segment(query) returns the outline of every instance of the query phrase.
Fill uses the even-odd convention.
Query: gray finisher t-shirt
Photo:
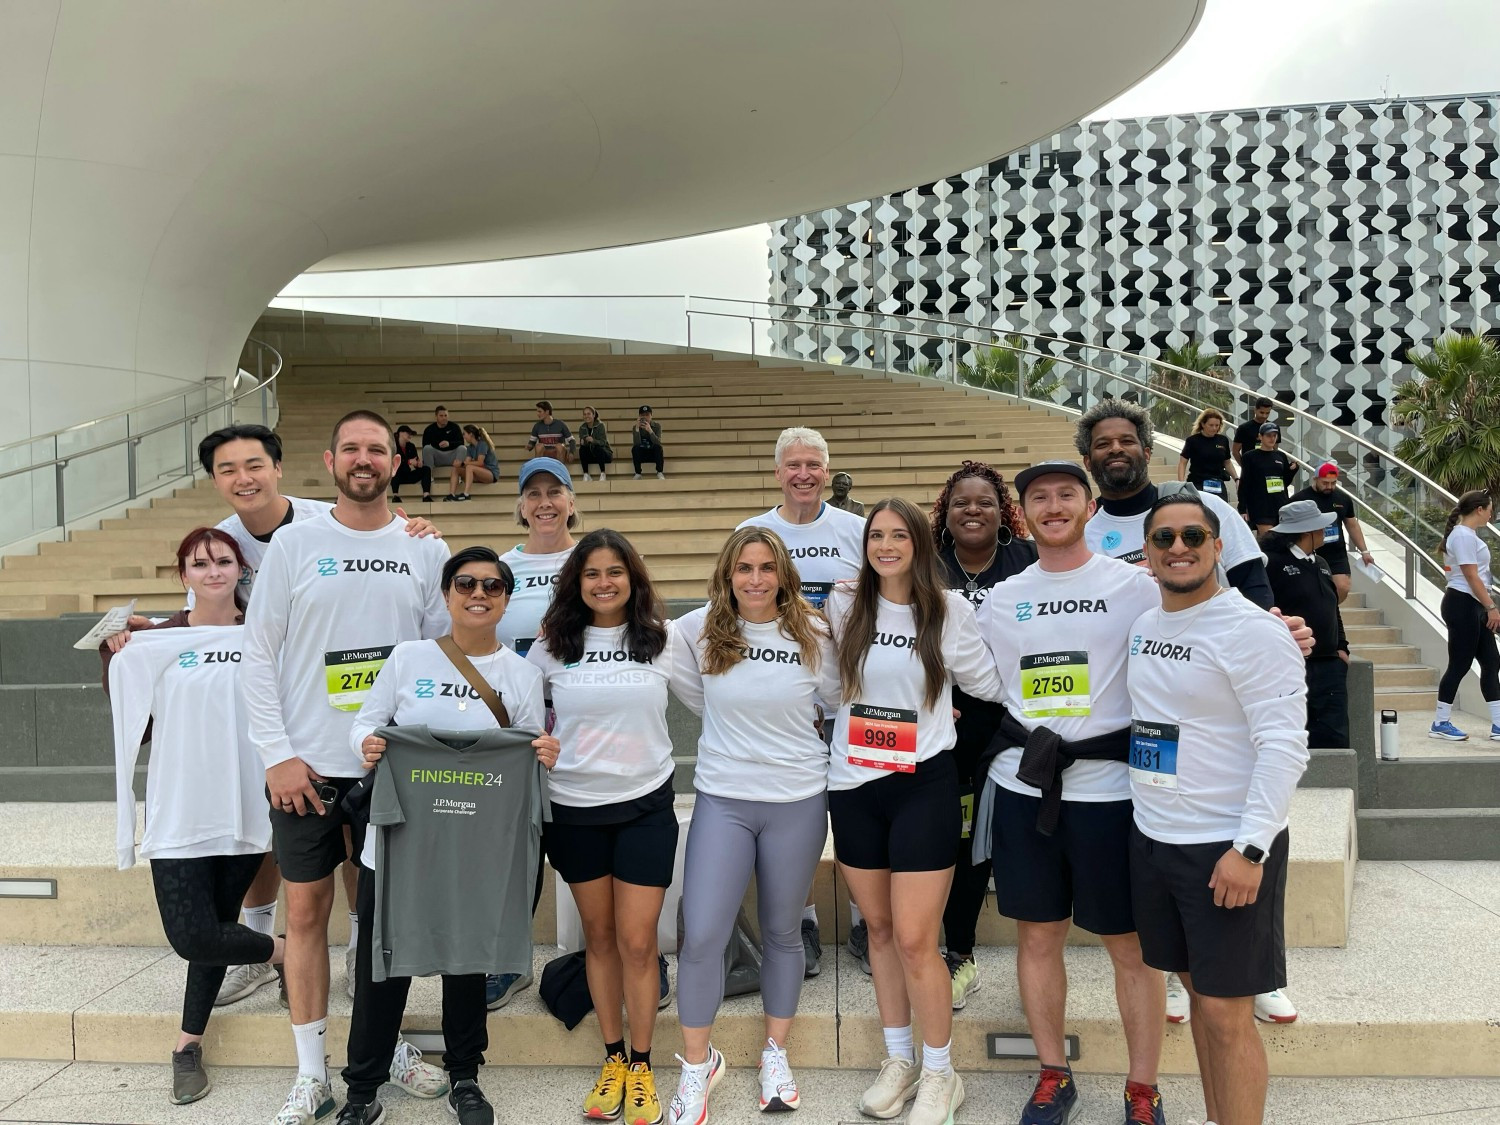
[[[371,797],[370,826],[376,833],[373,979],[439,974],[528,973],[532,970],[531,907],[546,800],[541,766],[531,743],[537,734],[526,730],[444,731],[417,726],[385,727],[374,732],[388,742]]]

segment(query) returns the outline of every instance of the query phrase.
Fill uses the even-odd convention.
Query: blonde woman
[[[766,528],[750,526],[735,531],[725,543],[711,576],[708,605],[680,618],[671,684],[674,694],[703,719],[695,772],[696,800],[686,848],[683,905],[684,940],[679,955],[677,1000],[685,1047],[679,1085],[667,1111],[667,1125],[695,1125],[706,1120],[708,1095],[725,1070],[724,1056],[710,1044],[710,1032],[724,993],[723,954],[752,874],[757,877],[759,926],[764,946],[760,985],[765,1015],[765,1042],[760,1061],[760,1111],[796,1110],[800,1099],[785,1051],[805,971],[800,919],[826,837],[828,751],[817,731],[823,710],[838,703],[838,671],[830,631],[822,615],[800,596],[800,577],[781,538]]]
[[[452,465],[450,473],[450,500],[467,501],[471,499],[471,489],[475,483],[492,484],[498,480],[499,466],[493,443],[484,428],[476,423],[463,426],[467,459],[460,464]],[[463,479],[463,490],[458,492],[458,482],[461,475]]]
[[[1177,480],[1188,481],[1201,491],[1212,493],[1222,499],[1227,499],[1227,483],[1231,478],[1233,460],[1229,438],[1224,432],[1226,421],[1224,415],[1217,409],[1210,407],[1198,414],[1190,435],[1184,442],[1177,469]]]

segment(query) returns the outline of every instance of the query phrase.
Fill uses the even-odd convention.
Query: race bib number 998
[[[887,771],[914,772],[916,764],[917,730],[918,713],[913,710],[886,708],[851,704],[847,756],[850,764]]]
[[[326,689],[330,706],[343,711],[359,711],[380,670],[393,650],[394,645],[383,647],[325,652],[325,673]]]

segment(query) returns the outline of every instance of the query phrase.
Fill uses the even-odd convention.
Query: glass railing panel
[[[65,522],[83,517],[110,506],[123,503],[131,498],[129,488],[129,469],[126,448],[124,444],[81,454],[69,459],[61,474],[65,500],[62,515]]]

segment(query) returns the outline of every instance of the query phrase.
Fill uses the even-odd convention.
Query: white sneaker
[[[710,1045],[707,1060],[702,1064],[690,1064],[680,1056],[676,1056],[681,1065],[678,1089],[669,1104],[665,1118],[667,1125],[703,1125],[707,1120],[707,1104],[709,1096],[722,1077],[726,1068],[722,1054]]]
[[[954,1071],[938,1072],[923,1070],[917,1087],[915,1101],[907,1119],[907,1125],[953,1125],[954,1115],[964,1101],[965,1093],[961,1077]]]
[[[1179,1024],[1189,1022],[1190,1018],[1190,1002],[1188,994],[1177,973],[1167,973],[1166,978],[1166,1018],[1169,1023]]]
[[[272,1120],[272,1125],[309,1125],[326,1117],[333,1113],[335,1106],[330,1083],[311,1076],[299,1074],[294,1083],[282,1108]]]
[[[635,472],[633,478],[638,480],[641,479],[641,474],[638,472]]]
[[[345,954],[346,984],[346,993],[351,1000],[355,997],[357,976],[357,949],[352,947],[347,949]]]
[[[780,1112],[798,1109],[800,1102],[798,1088],[789,1066],[785,1049],[768,1039],[768,1046],[763,1050],[760,1065],[760,1079],[761,1091],[759,1105],[761,1112]]]
[[[863,1092],[858,1104],[859,1112],[867,1116],[888,1120],[901,1114],[906,1103],[916,1096],[921,1073],[915,1062],[900,1057],[888,1057],[881,1065],[879,1073],[874,1083]]]
[[[601,482],[607,480],[607,476],[605,472],[601,470],[598,478]]]
[[[659,471],[656,475],[658,479],[665,479],[665,473]]]
[[[229,968],[214,1003],[218,1006],[232,1004],[248,996],[261,987],[274,982],[277,978],[274,968],[269,964],[234,966]]]
[[[1277,989],[1267,993],[1257,995],[1254,1000],[1254,1013],[1256,1018],[1262,1021],[1282,1024],[1295,1022],[1299,1016],[1296,1008],[1281,990]]]
[[[402,1038],[398,1038],[390,1070],[390,1080],[409,1095],[423,1099],[434,1099],[442,1096],[448,1092],[449,1086],[445,1072],[440,1068],[424,1062],[422,1052]]]

